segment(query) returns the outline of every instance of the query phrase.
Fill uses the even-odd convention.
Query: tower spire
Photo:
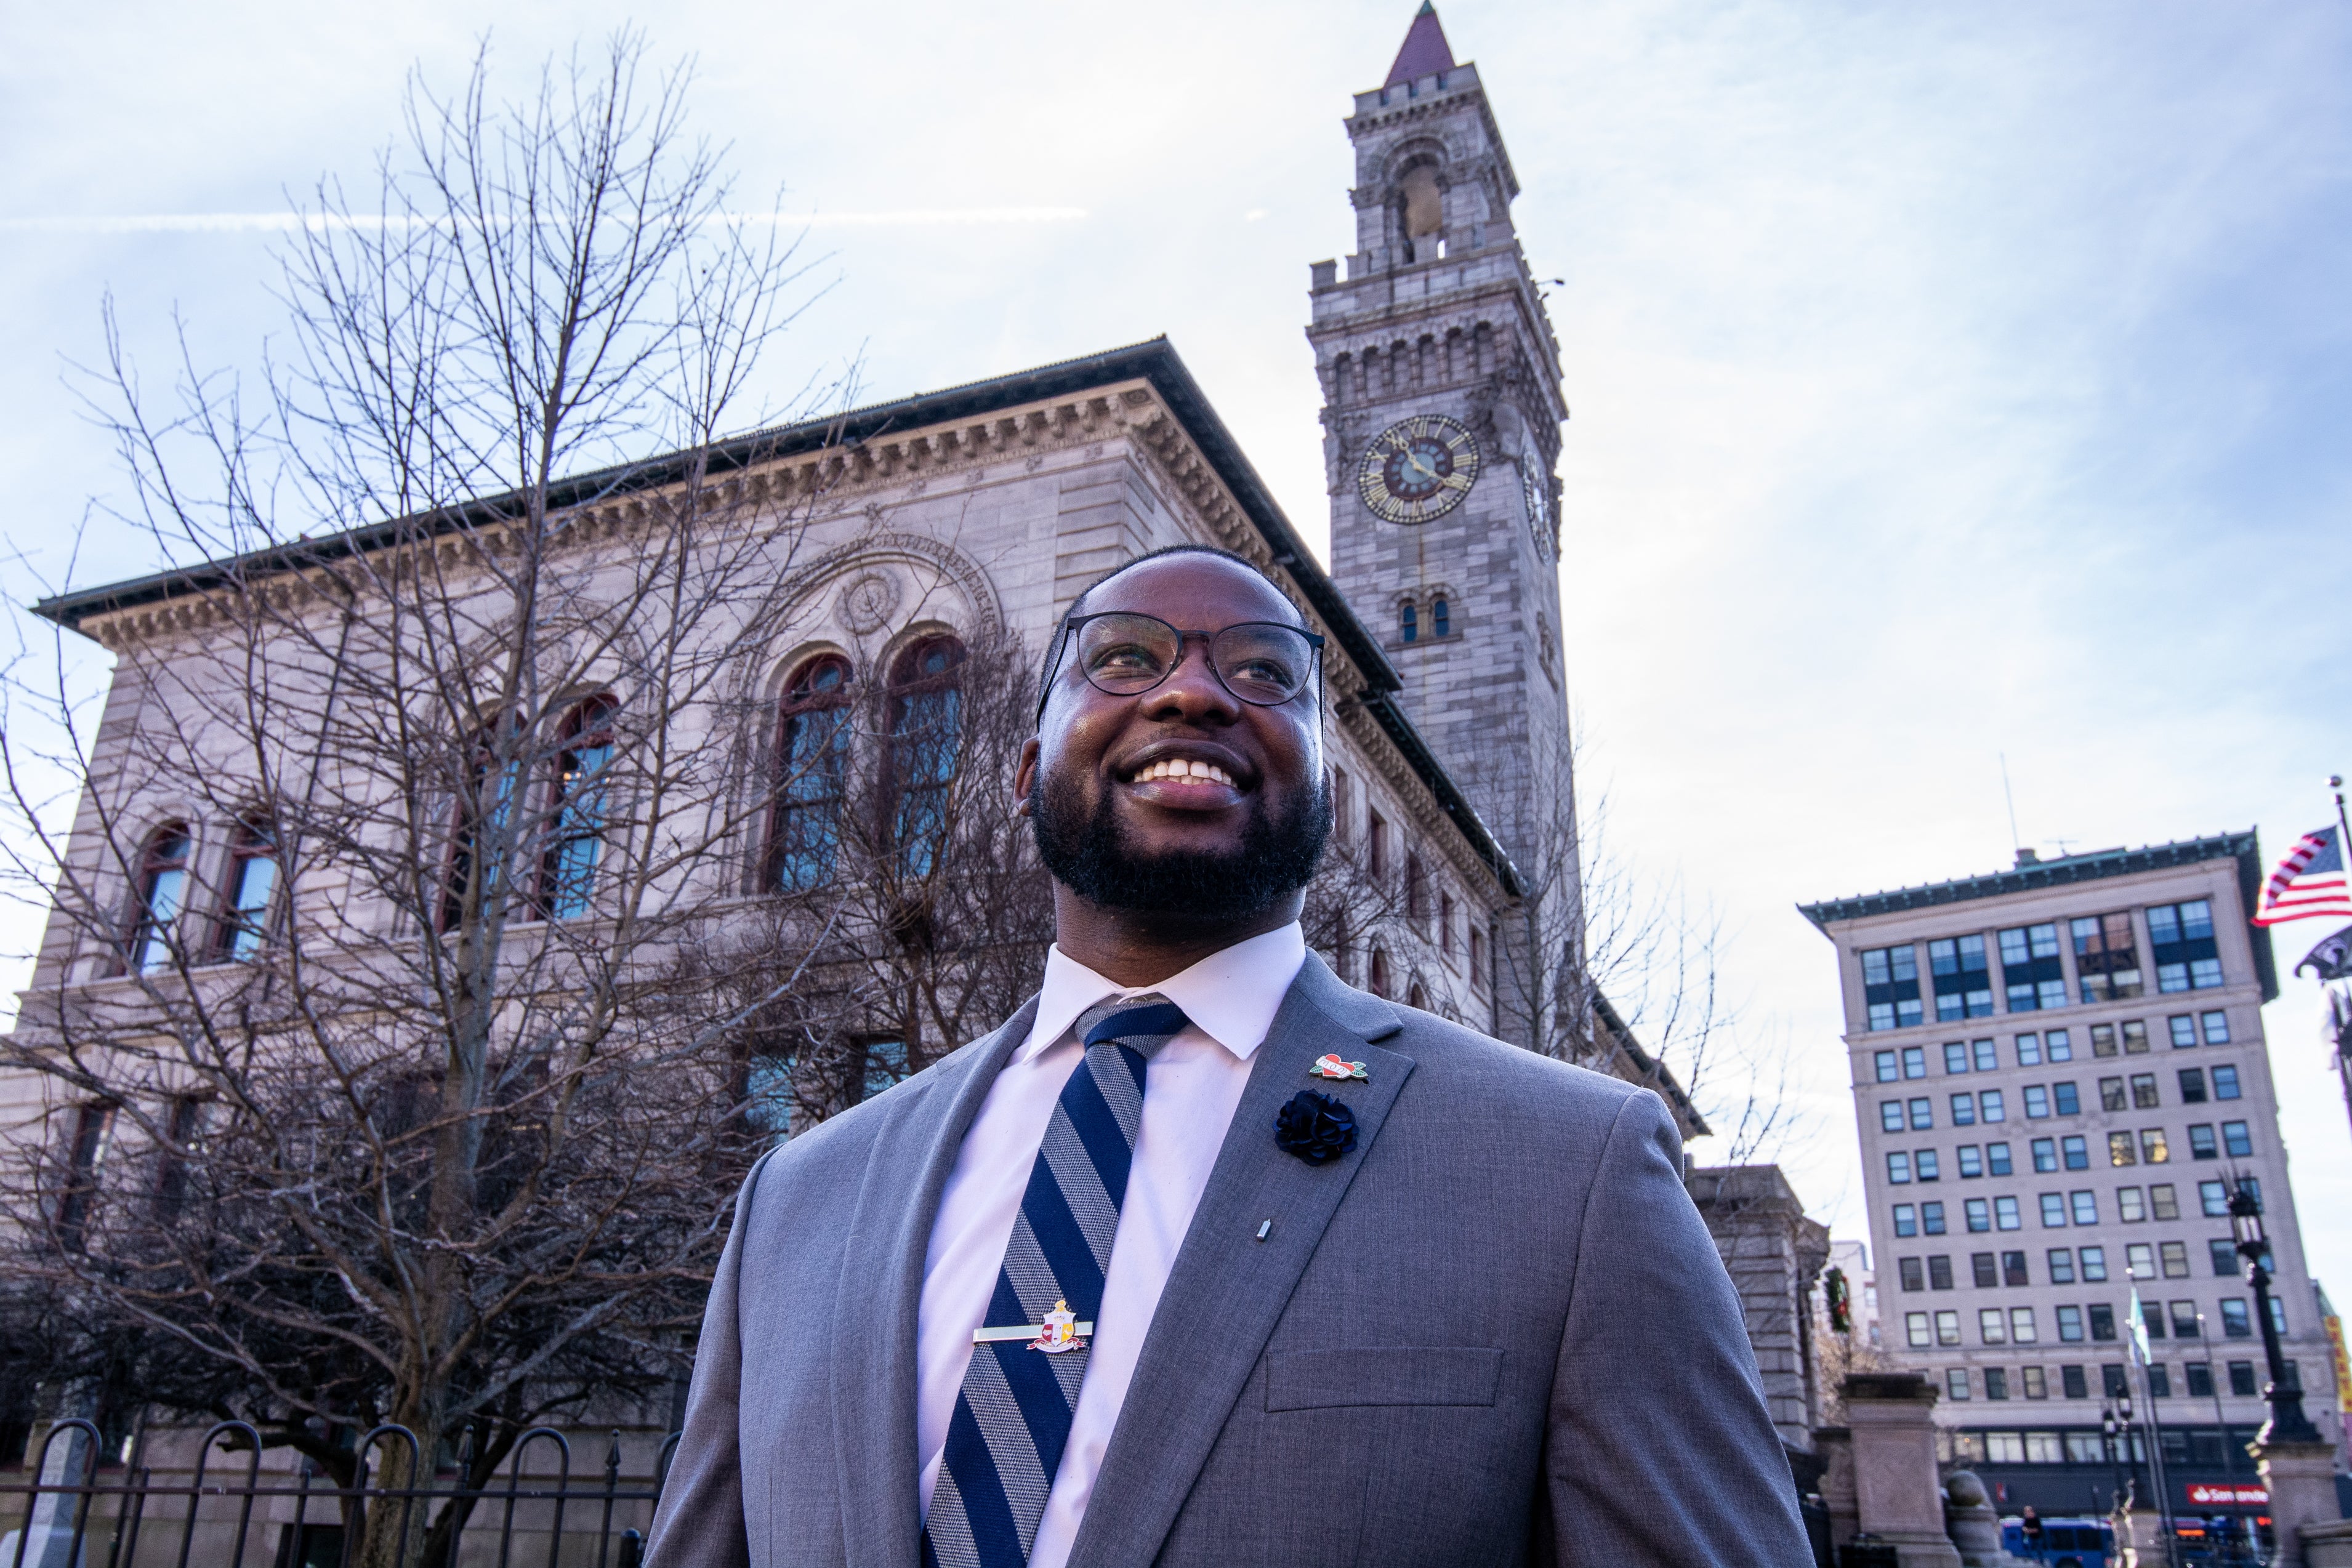
[[[1384,89],[1408,83],[1433,73],[1454,69],[1455,64],[1441,24],[1431,0],[1423,0],[1383,85]]]

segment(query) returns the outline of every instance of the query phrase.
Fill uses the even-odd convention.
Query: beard
[[[1191,924],[1219,925],[1259,915],[1303,888],[1313,875],[1333,823],[1328,789],[1320,779],[1276,817],[1255,796],[1240,843],[1230,852],[1138,852],[1116,819],[1114,795],[1107,790],[1089,813],[1082,802],[1075,778],[1049,779],[1038,791],[1031,822],[1042,861],[1055,879],[1097,906],[1162,915]]]

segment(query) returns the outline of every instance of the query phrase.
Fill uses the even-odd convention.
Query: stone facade
[[[1329,761],[1350,779],[1350,833],[1377,812],[1428,876],[1427,908],[1452,910],[1451,930],[1431,918],[1400,922],[1381,938],[1395,996],[1417,989],[1431,1009],[1492,1029],[1492,986],[1468,962],[1511,897],[1511,866],[1394,704],[1401,682],[1384,654],[1263,492],[1171,349],[1160,342],[748,438],[727,454],[734,473],[723,487],[733,528],[776,531],[780,570],[793,573],[796,606],[787,645],[740,649],[740,690],[780,693],[793,670],[818,655],[842,655],[863,680],[917,636],[943,630],[972,640],[1009,632],[1034,662],[1078,590],[1109,566],[1165,544],[1204,541],[1241,551],[1270,573],[1327,640],[1323,672]],[[166,780],[125,777],[121,764],[134,733],[175,723],[158,699],[201,685],[210,610],[194,573],[89,591],[45,602],[39,611],[110,649],[120,661],[92,762],[92,792],[121,836],[172,819],[193,823],[195,883],[216,887],[228,833]],[[108,975],[115,956],[89,950],[70,923],[54,920],[28,994],[132,984]],[[102,882],[118,862],[87,808],[68,858],[79,874]],[[582,535],[625,530],[632,503],[621,497],[592,507]],[[712,898],[734,893],[732,870],[712,869]],[[1330,956],[1360,980],[1367,954]],[[168,664],[168,685],[142,674]]]
[[[1813,1433],[1822,1419],[1822,1392],[1813,1330],[1816,1281],[1830,1254],[1827,1227],[1804,1216],[1801,1203],[1778,1166],[1768,1165],[1694,1169],[1685,1182],[1738,1291],[1773,1424],[1791,1455],[1813,1455]]]

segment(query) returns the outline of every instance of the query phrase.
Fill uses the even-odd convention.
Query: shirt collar
[[[1013,1060],[1024,1063],[1062,1039],[1082,1012],[1105,998],[1158,993],[1180,1007],[1195,1026],[1240,1061],[1247,1061],[1265,1038],[1275,1016],[1304,961],[1306,949],[1300,924],[1294,922],[1216,952],[1169,978],[1150,986],[1120,987],[1063,953],[1057,944],[1050,947],[1032,1031]]]

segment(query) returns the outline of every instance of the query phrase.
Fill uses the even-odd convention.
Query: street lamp
[[[2237,1252],[2247,1259],[2270,1380],[2263,1394],[2270,1407],[2270,1417],[2256,1435],[2256,1443],[2320,1443],[2325,1440],[2305,1414],[2300,1389],[2287,1387],[2284,1363],[2269,1293],[2270,1276],[2264,1261],[2269,1250],[2262,1222],[2262,1202],[2242,1177],[2232,1177],[2229,1207]]]
[[[2119,1416],[2112,1399],[2103,1399],[2098,1406],[2098,1429],[2107,1435],[2107,1477],[2116,1486],[2107,1500],[2107,1512],[2117,1514],[2124,1510],[2124,1451],[2119,1447],[2119,1439],[2131,1428],[2129,1416]]]
[[[2136,1501],[2141,1454],[2136,1431],[2134,1406],[2127,1379],[2116,1404],[2125,1469],[2132,1494]],[[2158,1506],[2162,1506],[2160,1489],[2151,1488],[2152,1491],[2158,1491]]]

